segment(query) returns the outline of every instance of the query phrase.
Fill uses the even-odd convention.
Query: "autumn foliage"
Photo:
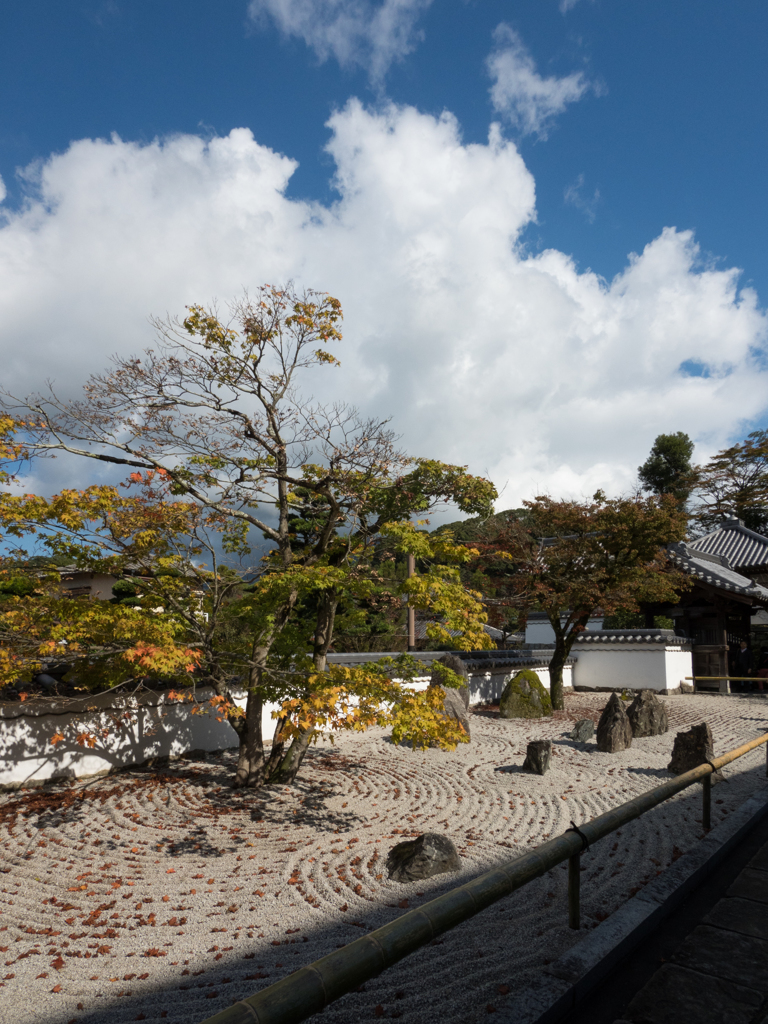
[[[193,305],[182,320],[157,321],[159,345],[137,357],[116,359],[111,369],[88,380],[81,400],[64,402],[51,392],[20,401],[7,394],[0,424],[0,454],[6,481],[36,460],[52,457],[90,459],[124,474],[123,482],[63,491],[49,498],[8,489],[0,499],[0,524],[7,549],[0,576],[9,585],[0,606],[0,669],[4,680],[25,680],[50,658],[67,661],[72,678],[85,688],[135,684],[147,677],[163,679],[197,710],[202,710],[196,691],[205,683],[214,695],[203,709],[229,721],[240,740],[236,786],[294,779],[308,746],[324,733],[388,724],[416,745],[453,745],[463,737],[439,712],[439,691],[418,694],[408,684],[419,668],[412,659],[345,667],[327,664],[338,608],[387,595],[430,612],[433,640],[467,648],[489,645],[480,595],[463,584],[459,569],[474,553],[449,538],[429,535],[412,521],[444,501],[469,514],[489,514],[494,486],[459,467],[403,455],[386,423],[362,419],[351,407],[311,402],[300,391],[301,374],[331,372],[339,362],[331,347],[341,341],[341,306],[328,295],[265,287],[233,307],[226,321],[216,311]],[[116,577],[122,585],[112,602],[63,596],[56,564]],[[268,702],[280,705],[271,747],[265,747],[261,713]],[[409,551],[419,558],[420,573],[409,580],[388,569]],[[52,560],[27,558],[33,543]],[[236,699],[237,684],[246,691],[245,708]]]

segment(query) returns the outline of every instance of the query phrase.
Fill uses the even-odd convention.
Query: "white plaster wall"
[[[28,785],[54,778],[81,778],[144,762],[152,758],[178,756],[193,750],[215,751],[238,746],[238,736],[228,723],[218,721],[214,714],[191,715],[189,705],[167,700],[164,694],[147,693],[139,700],[132,698],[116,699],[114,694],[107,693],[76,700],[47,702],[33,700],[23,705],[13,704],[0,705],[0,787]],[[498,700],[510,673],[505,671],[470,676],[470,702],[475,703]],[[79,731],[99,734],[103,728],[109,731],[93,748],[78,746],[72,734]],[[279,705],[269,704],[263,708],[262,727],[265,742],[271,740],[276,723],[271,714]],[[431,678],[426,674],[409,684],[413,689],[423,690]],[[546,667],[534,668],[547,690],[550,682]],[[58,730],[66,735],[65,741],[52,745],[51,740]],[[564,668],[564,683],[571,686],[571,668],[570,664]],[[198,690],[198,698],[203,702],[212,691]],[[245,695],[235,694],[236,703],[245,707]]]
[[[154,757],[177,756],[191,750],[215,751],[237,745],[237,735],[228,723],[217,721],[214,715],[191,715],[187,705],[167,701],[164,695],[148,694],[141,702],[124,698],[116,709],[114,694],[103,694],[88,698],[88,705],[98,707],[94,712],[81,711],[64,711],[66,706],[32,701],[24,705],[6,705],[0,709],[0,786],[34,783],[51,778],[71,778],[87,776],[142,762]],[[98,734],[103,728],[110,731],[94,748],[79,746],[71,736],[74,722],[78,730]],[[57,730],[68,738],[54,746],[50,742]],[[275,723],[269,722],[269,707],[265,712],[265,730],[269,736]],[[209,694],[199,690],[202,700]]]
[[[504,670],[499,670],[485,674],[475,673],[469,678],[470,703],[490,703],[499,699],[508,680],[523,667],[532,669],[536,674],[546,689],[550,689],[549,671],[547,666],[518,666]],[[565,689],[573,686],[573,667],[570,663],[563,667],[563,682]]]
[[[580,646],[574,653],[577,659],[574,680],[575,685],[595,688],[604,687],[663,690],[677,688],[686,676],[692,675],[692,652],[673,647],[626,644],[611,646],[596,644]]]

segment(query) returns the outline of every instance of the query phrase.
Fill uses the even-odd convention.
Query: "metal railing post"
[[[577,930],[580,928],[580,876],[581,872],[580,861],[581,857],[580,853],[576,853],[569,858],[568,863],[568,916],[569,928]]]
[[[711,793],[712,777],[711,774],[706,776],[702,779],[703,793],[703,809],[702,820],[704,830],[709,831],[711,828]]]

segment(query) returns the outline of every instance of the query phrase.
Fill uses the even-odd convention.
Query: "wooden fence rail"
[[[701,780],[703,784],[703,824],[708,830],[711,819],[711,773],[766,743],[766,772],[768,776],[768,733],[657,787],[545,843],[518,858],[494,868],[322,958],[207,1019],[201,1024],[297,1024],[410,954],[561,863],[569,861],[568,915],[570,927],[579,928],[580,855],[592,844]]]

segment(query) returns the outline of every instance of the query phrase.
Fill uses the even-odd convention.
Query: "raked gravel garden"
[[[0,795],[0,1017],[3,1024],[109,1024],[138,1021],[193,1024],[495,865],[665,780],[675,732],[707,720],[718,755],[768,730],[768,699],[758,696],[685,695],[665,697],[671,726],[667,735],[635,740],[630,749],[612,755],[598,752],[594,742],[576,743],[567,737],[576,719],[598,719],[608,695],[567,694],[565,711],[539,721],[502,720],[493,708],[472,709],[471,742],[452,752],[415,752],[393,744],[383,730],[340,737],[311,750],[295,785],[254,792],[230,789],[235,753],[179,760],[167,768],[129,770],[107,777]],[[702,838],[701,800],[696,786],[598,844],[583,857],[581,932],[568,929],[563,865],[453,930],[324,1011],[322,1020],[336,1024],[398,1017],[405,1024],[480,1021],[499,1009],[537,974]],[[462,871],[404,885],[388,879],[384,865],[392,845],[427,831],[449,835],[461,853]],[[724,769],[725,781],[713,790],[713,827],[766,784],[762,747]],[[552,766],[544,777],[521,771],[529,739],[553,740]]]

